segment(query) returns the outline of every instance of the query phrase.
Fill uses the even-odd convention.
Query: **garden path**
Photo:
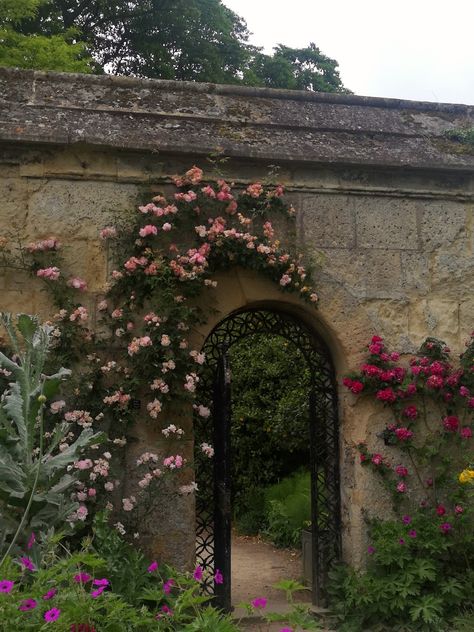
[[[236,605],[242,602],[248,602],[257,597],[266,597],[270,607],[277,606],[283,606],[286,602],[283,592],[271,587],[281,579],[294,579],[298,581],[302,581],[302,561],[300,551],[289,549],[279,549],[257,537],[249,536],[242,536],[234,534],[232,538],[232,604]],[[310,602],[311,598],[311,591],[303,591],[297,595],[302,601]]]
[[[257,537],[249,536],[239,536],[233,533],[232,540],[232,602],[234,606],[242,602],[248,602],[257,597],[266,597],[268,601],[267,610],[278,612],[285,612],[287,607],[283,591],[276,590],[271,586],[282,579],[293,579],[302,582],[302,560],[300,551],[291,549],[279,549]],[[243,609],[235,608],[233,615],[234,619],[243,618],[240,624],[241,629],[247,632],[277,632],[282,629],[282,624],[277,623],[269,625],[265,624],[257,617],[246,617]],[[311,595],[310,591],[302,591],[294,596],[297,600],[310,603]],[[324,632],[330,632],[328,628],[324,628]]]

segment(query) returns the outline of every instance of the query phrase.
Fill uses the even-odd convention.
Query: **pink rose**
[[[158,230],[156,226],[152,225],[147,225],[140,229],[139,234],[141,238],[145,237],[149,235],[153,235],[153,236],[157,235]]]

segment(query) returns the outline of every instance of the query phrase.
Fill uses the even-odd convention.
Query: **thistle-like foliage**
[[[8,339],[10,354],[0,353],[0,366],[10,381],[0,398],[0,552],[11,551],[17,546],[24,544],[32,530],[45,531],[61,522],[64,529],[67,517],[77,506],[68,499],[68,492],[76,480],[74,470],[70,468],[87,446],[101,441],[102,435],[93,433],[91,429],[85,429],[71,442],[65,440],[71,429],[67,422],[58,423],[46,442],[43,424],[43,415],[45,403],[56,394],[62,381],[70,375],[70,371],[63,368],[53,375],[45,375],[43,371],[48,353],[52,328],[46,325],[40,325],[37,318],[22,314],[18,316],[15,322],[9,314],[2,314],[0,318]]]

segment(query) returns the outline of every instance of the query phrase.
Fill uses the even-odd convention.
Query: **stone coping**
[[[415,169],[474,171],[474,152],[444,136],[447,130],[474,126],[474,105],[443,104],[338,94],[317,93],[201,83],[150,80],[122,77],[45,72],[0,68],[0,141],[34,144],[71,145],[80,144],[97,147],[139,151],[205,156],[219,151],[230,157],[265,161],[396,167]]]

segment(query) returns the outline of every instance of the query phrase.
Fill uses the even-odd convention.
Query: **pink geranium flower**
[[[10,593],[14,586],[14,582],[9,580],[3,580],[1,581],[0,582],[0,593]]]
[[[267,599],[262,597],[258,597],[251,601],[251,604],[254,608],[259,609],[265,609],[267,604]]]
[[[105,590],[105,586],[101,586],[95,590],[91,592],[91,597],[94,599],[101,595],[104,591]]]
[[[73,580],[77,583],[86,583],[90,581],[91,577],[90,575],[84,572],[83,572],[76,574],[73,578]]]
[[[170,578],[172,579],[167,580],[163,585],[163,592],[166,594],[170,594],[172,588],[175,583],[174,579]]]
[[[94,579],[93,581],[93,585],[104,587],[108,586],[110,583],[108,579],[104,578],[100,579]]]
[[[24,569],[32,571],[33,571],[37,570],[33,562],[29,557],[25,556],[24,556],[20,558],[20,561]]]
[[[156,571],[158,569],[158,565],[157,561],[152,561],[150,565],[149,565],[147,570],[148,570],[149,573]]]
[[[44,613],[44,620],[48,622],[52,622],[57,620],[60,616],[61,610],[57,608],[52,608]]]

